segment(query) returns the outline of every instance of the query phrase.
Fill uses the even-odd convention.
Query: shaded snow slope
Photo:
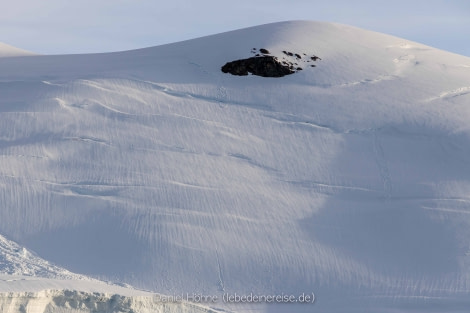
[[[83,275],[76,274],[54,265],[24,248],[0,235],[0,274],[36,276],[38,277],[67,279],[78,280],[91,280]]]
[[[43,258],[75,272],[127,283],[161,293],[198,292],[219,296],[226,292],[270,294],[297,294],[316,292],[315,308],[323,312],[341,310],[364,312],[367,308],[384,309],[459,311],[461,305],[468,305],[469,281],[470,144],[469,139],[470,59],[402,39],[337,24],[310,22],[281,22],[153,48],[109,54],[23,57],[0,59],[0,233],[37,252]],[[282,78],[240,77],[222,73],[220,67],[230,61],[250,57],[252,48],[267,48],[273,56],[283,58],[283,50],[321,57],[316,66]],[[237,306],[219,303],[229,310],[310,311],[312,306],[272,305]]]

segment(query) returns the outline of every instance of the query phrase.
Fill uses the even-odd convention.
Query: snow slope
[[[122,313],[126,312],[133,313],[217,313],[217,311],[198,304],[182,301],[169,303],[162,301],[163,297],[157,294],[105,284],[100,282],[48,279],[35,277],[9,276],[0,275],[0,312],[7,313],[27,312],[32,313],[78,313],[93,312],[106,313]]]
[[[368,312],[458,312],[469,305],[470,189],[469,139],[470,59],[399,38],[336,24],[299,21],[270,24],[163,46],[109,54],[13,57],[0,59],[0,233],[35,252],[44,259],[74,272],[126,283],[164,294],[192,292],[221,296],[225,293],[288,294],[316,293],[315,305],[275,304],[277,305],[216,303],[229,311],[307,312]],[[302,62],[303,71],[282,78],[240,77],[222,73],[219,68],[227,62],[251,56],[252,48],[264,48],[282,59],[284,50],[320,57],[313,68]]]
[[[23,275],[48,278],[57,278],[71,280],[90,280],[90,279],[82,275],[72,273],[63,268],[61,268],[41,258],[24,248],[0,235],[0,274],[13,275],[11,276],[19,275],[19,276]]]
[[[52,264],[40,258],[26,249],[0,235],[0,312],[5,313],[27,312],[32,313],[39,313],[60,312],[64,313],[89,312],[111,313],[120,312],[149,313],[160,312],[217,313],[217,311],[191,299],[191,295],[181,295],[180,299],[135,289],[125,284],[118,285],[104,282],[81,275],[73,273]]]
[[[12,57],[25,56],[36,55],[32,52],[16,48],[6,44],[0,42],[0,58],[3,57]]]

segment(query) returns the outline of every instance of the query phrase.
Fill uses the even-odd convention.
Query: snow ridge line
[[[0,274],[35,276],[51,278],[71,279],[80,280],[88,280],[92,281],[92,279],[80,274],[76,274],[53,264],[41,258],[34,253],[1,235],[0,236]]]
[[[453,90],[441,92],[438,96],[433,97],[426,100],[426,102],[430,102],[439,99],[448,99],[465,95],[470,94],[470,86],[465,86]]]

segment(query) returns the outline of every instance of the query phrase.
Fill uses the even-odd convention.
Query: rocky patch
[[[250,52],[256,56],[250,58],[237,60],[226,63],[221,69],[223,73],[228,73],[239,76],[245,76],[250,74],[265,77],[281,77],[295,73],[303,69],[299,63],[311,63],[321,59],[317,56],[313,55],[309,56],[303,52],[304,59],[301,54],[287,51],[282,51],[283,54],[279,53],[280,57],[274,55],[269,52],[269,50],[263,48],[259,49],[253,48]],[[315,64],[310,64],[311,67],[315,67]]]
[[[288,66],[281,63],[276,57],[272,56],[260,56],[258,57],[250,57],[252,58],[238,60],[226,63],[221,70],[225,73],[229,73],[233,75],[241,76],[245,76],[250,73],[254,75],[265,77],[280,77],[294,73],[295,71]]]

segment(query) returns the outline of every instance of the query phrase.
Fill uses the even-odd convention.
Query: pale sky
[[[404,38],[460,54],[470,56],[470,0],[393,0],[357,0],[249,0],[169,0],[165,1],[147,0],[0,0],[0,41],[16,47],[44,54],[84,53],[128,50],[164,44],[266,23],[290,20],[311,20],[335,22],[355,26]]]

